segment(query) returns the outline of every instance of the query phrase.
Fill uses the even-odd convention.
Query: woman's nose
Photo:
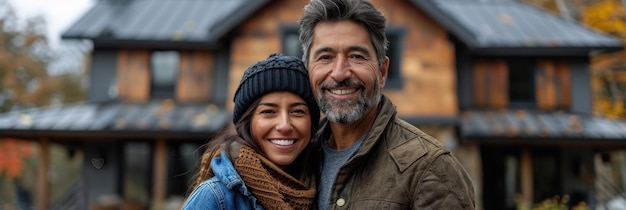
[[[277,130],[280,132],[288,132],[294,129],[293,128],[293,127],[290,120],[288,115],[286,114],[284,114],[280,117],[279,118],[276,126],[276,130]]]

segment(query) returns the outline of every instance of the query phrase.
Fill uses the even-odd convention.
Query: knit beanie
[[[268,93],[275,91],[289,91],[303,98],[307,105],[311,115],[311,119],[314,124],[319,121],[320,113],[318,106],[312,92],[311,86],[309,80],[308,73],[302,61],[296,57],[292,56],[288,56],[281,54],[272,54],[266,59],[258,62],[246,69],[234,96],[234,103],[233,122],[236,123],[253,102],[257,99]]]

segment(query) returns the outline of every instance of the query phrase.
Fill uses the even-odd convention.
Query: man
[[[305,8],[300,21],[300,37],[304,51],[303,60],[308,69],[313,91],[321,110],[327,116],[321,123],[320,137],[323,153],[318,199],[318,208],[323,209],[475,209],[474,191],[472,182],[466,171],[454,156],[435,139],[397,117],[395,105],[381,92],[386,80],[389,62],[385,54],[387,42],[385,35],[386,20],[382,13],[366,0],[311,0]]]

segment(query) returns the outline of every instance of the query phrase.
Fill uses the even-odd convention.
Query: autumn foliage
[[[610,118],[626,118],[626,51],[617,52],[597,55],[592,58],[592,87],[594,91],[594,112]],[[626,16],[624,8],[626,6],[624,1],[616,0],[604,0],[600,1],[596,1],[584,7],[581,11],[580,22],[584,25],[613,36],[622,40],[626,40]]]
[[[20,176],[22,172],[23,164],[24,159],[33,155],[33,143],[27,141],[14,139],[0,139],[0,148],[2,148],[0,151],[0,176],[4,175],[9,179],[13,179]]]

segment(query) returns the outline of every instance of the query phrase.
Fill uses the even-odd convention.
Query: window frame
[[[303,58],[303,51],[301,43],[299,40],[299,26],[295,25],[281,25],[279,31],[280,29],[281,43],[281,51],[283,54],[297,57],[301,59]],[[288,49],[289,44],[287,44],[287,37],[291,35],[296,35],[298,42],[297,51],[301,54],[295,55],[292,53],[290,53],[291,49]]]
[[[386,89],[402,89],[405,83],[401,73],[401,65],[403,57],[402,54],[404,51],[404,39],[406,32],[406,27],[389,27],[386,31],[386,36],[388,40],[388,49],[386,53],[390,60],[387,75],[385,86]]]
[[[509,108],[525,108],[523,109],[535,108],[537,107],[536,80],[536,75],[538,71],[538,60],[535,58],[506,58],[507,70],[507,80],[508,92],[507,90]],[[517,100],[513,100],[512,88],[512,83],[511,77],[515,75],[512,74],[512,66],[516,63],[524,63],[529,65],[529,69],[519,71],[531,71],[526,73],[529,79],[527,90],[529,95],[529,99],[524,101]]]
[[[181,57],[181,52],[177,50],[151,50],[150,53],[149,65],[150,81],[150,98],[171,98],[175,97],[178,80],[180,76],[180,63],[182,62]],[[171,85],[161,85],[155,84],[155,79],[154,77],[155,73],[154,61],[156,53],[168,53],[170,52],[176,54],[177,58],[174,69],[174,75],[171,82]]]

